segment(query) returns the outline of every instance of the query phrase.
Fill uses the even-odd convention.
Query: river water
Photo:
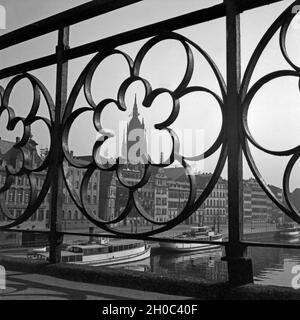
[[[181,278],[204,279],[214,281],[220,281],[227,280],[227,264],[220,259],[224,255],[223,248],[209,252],[180,253],[176,254],[161,250],[160,248],[153,248],[150,258],[134,264],[123,265],[122,268],[168,275],[174,276],[177,278]],[[248,256],[252,259],[254,279],[256,284],[284,286],[288,287],[292,287],[292,279],[296,276],[292,272],[293,267],[300,264],[300,249],[272,248],[248,247]]]

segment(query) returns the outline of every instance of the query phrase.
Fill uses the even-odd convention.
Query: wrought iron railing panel
[[[294,77],[299,78],[299,67],[293,63],[288,54],[286,47],[286,38],[288,29],[297,12],[293,10],[298,2],[296,1],[283,12],[270,27],[264,35],[260,42],[257,46],[250,60],[244,75],[240,93],[241,102],[243,110],[241,122],[242,126],[243,146],[244,153],[251,171],[262,188],[268,196],[286,215],[299,224],[300,220],[299,212],[291,200],[290,183],[291,172],[296,162],[299,158],[299,146],[282,151],[270,150],[259,144],[254,138],[248,126],[248,111],[252,100],[263,86],[276,79],[284,77]],[[285,170],[282,184],[284,197],[284,203],[280,202],[264,180],[255,163],[249,147],[249,142],[258,149],[270,155],[280,157],[287,156],[291,156]],[[249,88],[249,84],[258,62],[268,44],[279,30],[279,43],[282,56],[291,68],[291,70],[288,69],[275,71],[264,76],[257,81]]]
[[[61,202],[63,182],[77,208],[92,224],[117,237],[134,237],[144,239],[159,239],[153,236],[173,228],[185,220],[201,207],[216,185],[227,160],[228,164],[229,241],[220,243],[225,246],[229,266],[230,280],[234,282],[236,261],[240,261],[240,268],[245,268],[244,255],[248,243],[241,241],[242,227],[242,150],[256,179],[269,198],[288,216],[296,222],[300,223],[299,213],[290,199],[289,179],[294,165],[300,156],[300,146],[282,151],[268,150],[255,141],[248,127],[247,118],[248,109],[254,96],[267,83],[275,79],[288,76],[300,77],[299,68],[289,57],[286,48],[286,36],[288,28],[296,13],[291,9],[300,2],[295,0],[273,24],[260,41],[252,56],[241,81],[239,22],[239,15],[243,11],[278,1],[243,1],[227,0],[219,5],[116,35],[74,48],[69,48],[68,37],[69,25],[138,1],[114,1],[106,0],[102,5],[92,2],[32,25],[0,37],[0,50],[55,30],[59,32],[57,53],[0,70],[0,79],[14,76],[6,87],[0,90],[1,97],[0,116],[6,111],[10,117],[5,129],[13,131],[17,124],[22,123],[24,130],[23,137],[12,147],[21,154],[21,164],[15,172],[8,163],[5,167],[6,180],[0,191],[2,195],[9,190],[13,183],[13,178],[25,175],[30,180],[30,194],[27,207],[19,217],[12,217],[1,201],[1,209],[8,223],[0,226],[0,231],[11,230],[31,217],[45,199],[51,188],[52,195],[50,220],[51,224],[50,232],[51,262],[59,261],[57,254],[62,235],[71,233],[62,231],[60,226]],[[112,164],[100,158],[99,153],[104,145],[112,136],[103,123],[102,115],[108,104],[114,104],[119,111],[124,113],[128,108],[125,97],[128,89],[135,82],[142,82],[145,92],[143,107],[150,109],[156,99],[163,94],[167,94],[172,100],[172,110],[165,120],[153,125],[156,130],[165,131],[171,136],[172,150],[168,159],[158,163],[152,160],[149,154],[145,155],[142,167],[143,175],[134,183],[126,183],[126,179],[122,176],[123,163],[121,157],[116,157]],[[211,96],[218,104],[222,118],[221,128],[214,143],[201,154],[188,157],[180,154],[180,143],[177,135],[171,127],[182,111],[180,99],[192,93],[203,92]],[[157,221],[143,208],[138,196],[139,189],[146,186],[159,169],[174,163],[177,159],[181,162],[189,185],[189,193],[185,205],[177,216],[165,221]],[[157,45],[167,40],[177,41],[183,48],[186,56],[186,68],[180,83],[175,89],[163,88],[153,88],[150,80],[141,76],[140,69],[147,54]],[[118,216],[106,220],[93,214],[88,208],[88,191],[90,180],[96,172],[105,172],[114,174],[119,183],[127,190],[128,197],[125,206]],[[172,31],[185,27],[220,18],[226,16],[227,40],[227,80],[224,80],[216,64],[205,50],[189,39]],[[116,55],[122,57],[129,71],[119,88],[116,100],[109,96],[98,102],[93,96],[91,86],[94,74],[97,69],[105,59]],[[283,178],[284,204],[279,201],[264,181],[251,154],[249,143],[262,151],[275,156],[291,156]],[[93,123],[88,123],[103,136],[94,142],[92,157],[84,164],[72,155],[69,145],[69,137],[71,128],[78,118],[89,111],[93,114]],[[273,72],[261,78],[249,88],[250,82],[257,63],[268,43],[278,30],[280,31],[279,41],[282,55],[292,69]],[[31,126],[37,121],[42,121],[48,128],[51,142],[48,154],[36,168],[28,167],[29,155],[25,147],[30,138]],[[18,117],[9,102],[14,86],[23,79],[27,79],[33,88],[33,104],[26,117]],[[194,58],[193,51],[199,53],[210,66],[220,90],[221,96],[206,87],[189,84],[194,71]],[[220,150],[219,157],[214,171],[201,193],[197,195],[197,183],[195,175],[189,163],[210,157]],[[136,233],[121,232],[111,226],[126,219],[133,208],[144,219],[156,228],[149,231]],[[68,97],[66,89],[67,81],[68,61],[92,53],[96,53],[84,68],[79,76]],[[57,65],[56,98],[52,97],[41,81],[28,72],[49,65]],[[70,167],[86,169],[77,193],[68,179],[68,171]],[[116,47],[142,39],[148,39],[134,58]],[[37,116],[41,96],[45,99],[49,113],[49,118]],[[46,177],[40,190],[36,188],[35,173],[46,171]],[[76,100],[82,89],[88,106],[77,108]],[[250,281],[248,276],[236,282]],[[230,266],[234,259],[234,265]]]
[[[0,204],[1,211],[8,222],[8,223],[0,227],[0,230],[5,230],[19,225],[31,217],[39,207],[44,200],[51,186],[51,176],[53,168],[49,165],[50,160],[53,155],[51,148],[49,154],[39,163],[33,168],[32,165],[31,156],[27,147],[25,147],[30,138],[31,132],[31,126],[38,121],[42,121],[48,129],[50,137],[52,137],[53,120],[52,115],[55,110],[55,106],[50,94],[45,86],[33,75],[25,73],[12,78],[5,88],[1,88],[1,98],[0,117],[5,111],[9,115],[6,130],[13,131],[17,125],[21,123],[23,127],[23,135],[18,142],[16,142],[12,148],[13,152],[19,153],[19,157],[20,163],[7,161],[5,165],[5,182],[0,191],[2,197],[12,186],[15,178],[26,176],[29,181],[30,194],[27,206],[23,213],[18,217],[12,216],[7,209],[2,198]],[[23,79],[27,79],[31,84],[33,92],[33,102],[30,110],[25,117],[21,117],[15,114],[14,110],[10,104],[10,97],[16,85]],[[42,117],[37,115],[40,106],[41,96],[45,99],[49,113],[49,118]],[[36,182],[35,173],[46,171],[45,178],[42,188],[38,191]]]
[[[115,49],[101,51],[92,59],[81,73],[72,90],[66,106],[63,125],[63,146],[65,158],[71,166],[75,167],[78,162],[71,155],[68,145],[68,138],[71,126],[77,118],[84,113],[92,110],[95,129],[104,136],[100,140],[95,142],[93,149],[93,160],[84,166],[87,170],[82,182],[80,190],[80,200],[70,188],[70,184],[66,183],[73,200],[87,218],[95,225],[113,233],[123,234],[109,227],[109,225],[117,223],[125,219],[134,207],[144,219],[161,228],[143,233],[148,236],[162,232],[170,229],[187,219],[202,204],[213,189],[219,178],[226,160],[226,146],[224,134],[225,123],[223,123],[219,135],[211,147],[202,154],[192,157],[185,157],[179,153],[179,140],[175,132],[169,127],[177,118],[181,111],[180,104],[180,98],[193,92],[205,92],[212,95],[218,103],[224,118],[225,113],[223,100],[226,94],[226,89],[223,78],[215,64],[206,52],[190,40],[176,33],[164,33],[147,41],[137,54],[134,60],[125,53]],[[108,165],[109,159],[101,159],[98,154],[106,140],[111,138],[112,134],[104,129],[105,125],[101,122],[101,115],[106,106],[112,103],[121,111],[127,110],[125,99],[126,92],[130,85],[137,81],[142,82],[145,89],[145,94],[143,106],[149,109],[155,99],[161,94],[166,93],[171,96],[173,103],[172,111],[167,119],[160,123],[156,123],[154,127],[159,130],[166,130],[171,136],[173,145],[170,157],[161,163],[155,163],[149,154],[145,154],[143,175],[139,181],[133,185],[127,185],[121,177],[123,165],[122,159],[118,157],[114,164]],[[136,195],[138,190],[146,185],[151,176],[156,174],[158,167],[162,168],[173,164],[178,159],[184,168],[190,185],[189,197],[181,213],[175,218],[166,222],[156,221],[144,210]],[[179,85],[172,91],[165,88],[152,89],[151,83],[146,79],[142,78],[139,73],[144,58],[151,48],[163,41],[169,39],[177,40],[184,48],[187,62],[185,74]],[[112,221],[102,221],[91,216],[85,206],[89,180],[96,169],[107,171],[115,171],[120,184],[127,188],[129,192],[127,204],[122,213]],[[92,95],[91,84],[94,72],[104,59],[113,55],[121,55],[129,68],[129,77],[124,80],[119,89],[116,100],[108,97],[97,104]],[[213,71],[223,96],[222,98],[212,91],[204,87],[188,86],[194,70],[193,55],[191,46],[200,52],[203,57],[207,60]],[[222,146],[218,164],[209,182],[201,195],[196,199],[196,182],[195,175],[186,160],[195,161],[209,157],[217,151]],[[73,111],[77,96],[82,88],[89,107],[80,108]]]

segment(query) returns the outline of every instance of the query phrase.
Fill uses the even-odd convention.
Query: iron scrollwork
[[[226,92],[224,81],[218,69],[208,54],[193,42],[181,35],[169,32],[164,32],[145,43],[137,54],[134,60],[127,54],[117,49],[111,49],[100,51],[88,64],[82,72],[72,90],[66,108],[63,124],[63,148],[65,159],[70,166],[86,169],[80,188],[80,197],[76,195],[71,185],[67,183],[67,178],[65,172],[64,175],[67,187],[72,198],[85,217],[95,225],[107,231],[121,235],[127,234],[109,227],[109,226],[125,219],[133,208],[137,210],[141,217],[160,228],[139,234],[149,236],[172,228],[188,218],[205,200],[213,189],[219,178],[225,163],[227,155],[226,138],[224,133],[225,123],[225,110],[224,103]],[[130,85],[138,80],[143,84],[145,91],[145,96],[142,103],[144,108],[150,108],[154,100],[163,93],[167,93],[172,99],[172,110],[169,116],[164,121],[155,124],[154,128],[158,130],[164,130],[169,133],[172,141],[172,151],[167,160],[155,163],[148,154],[143,165],[143,174],[139,182],[133,185],[126,184],[122,178],[122,165],[119,156],[112,165],[104,165],[99,159],[99,152],[105,141],[113,136],[109,131],[105,130],[101,120],[102,113],[108,104],[113,104],[122,112],[127,110],[125,99],[126,92]],[[177,118],[181,110],[180,99],[193,92],[204,92],[210,94],[218,102],[223,118],[222,126],[218,137],[211,147],[202,154],[192,157],[185,157],[179,154],[179,139],[170,126]],[[171,220],[163,222],[154,220],[144,209],[138,199],[137,191],[147,184],[151,175],[156,173],[158,169],[171,165],[179,158],[189,182],[190,190],[188,199],[181,213]],[[183,78],[178,86],[172,91],[165,88],[153,89],[149,81],[140,76],[140,71],[143,60],[147,54],[156,44],[169,39],[178,41],[183,47],[185,51],[187,64]],[[120,184],[129,190],[127,205],[119,216],[109,221],[105,221],[91,215],[85,205],[89,180],[96,170],[114,171]],[[94,73],[101,62],[113,55],[119,55],[123,57],[129,68],[129,77],[123,81],[118,91],[117,99],[108,98],[96,103],[93,98],[91,85]],[[84,113],[93,111],[93,120],[95,129],[103,135],[102,139],[96,141],[93,148],[92,161],[85,165],[79,164],[77,160],[72,156],[68,146],[69,135],[71,127],[78,117]],[[206,60],[209,64],[219,84],[222,95],[222,98],[209,89],[201,86],[189,86],[194,69],[194,59],[192,48],[198,51]],[[222,150],[215,170],[209,182],[199,197],[196,196],[196,179],[187,161],[195,161],[209,157],[221,147]],[[84,90],[86,100],[89,106],[77,109],[73,111],[80,89]]]
[[[35,122],[40,121],[45,124],[49,132],[50,139],[52,135],[53,120],[51,116],[54,110],[54,104],[50,94],[42,82],[32,75],[25,73],[12,78],[5,89],[1,88],[1,97],[0,116],[6,111],[8,115],[8,122],[6,128],[9,131],[14,131],[17,125],[21,123],[23,130],[23,134],[19,141],[16,142],[13,147],[13,152],[18,153],[18,157],[21,165],[15,166],[8,162],[5,165],[5,181],[3,185],[0,189],[0,196],[4,198],[4,193],[8,191],[12,186],[16,178],[24,176],[28,178],[30,192],[27,206],[20,216],[12,216],[1,198],[0,207],[1,211],[8,221],[6,225],[0,226],[0,230],[8,229],[19,225],[30,218],[37,210],[45,198],[51,185],[51,157],[56,156],[51,153],[51,147],[47,156],[36,167],[32,167],[31,156],[26,146],[31,136],[31,127]],[[27,79],[31,85],[33,92],[33,102],[29,112],[25,117],[17,116],[13,108],[10,104],[10,98],[15,86],[23,79]],[[41,99],[41,95],[46,102],[50,115],[50,119],[43,117],[37,115],[40,107]],[[35,174],[43,171],[47,171],[42,187],[38,191]]]
[[[182,222],[195,212],[204,202],[212,191],[218,180],[224,167],[227,157],[227,143],[226,128],[229,124],[226,117],[226,85],[220,72],[210,56],[194,42],[179,34],[172,32],[163,32],[147,41],[141,48],[134,59],[122,51],[114,48],[107,48],[98,52],[86,66],[81,73],[72,89],[67,102],[62,121],[62,148],[64,156],[64,164],[86,170],[80,187],[79,196],[74,191],[68,180],[65,169],[63,174],[66,187],[75,204],[86,218],[96,226],[117,235],[129,235],[110,226],[125,219],[133,208],[146,220],[159,228],[138,234],[148,236],[153,235],[170,229]],[[254,96],[265,84],[277,78],[289,76],[300,78],[300,68],[290,59],[286,47],[286,39],[287,31],[295,15],[292,11],[295,2],[276,20],[262,38],[251,58],[244,75],[240,92],[240,101],[242,108],[240,123],[241,141],[244,153],[251,170],[261,187],[275,204],[292,219],[300,224],[300,215],[291,200],[289,185],[291,172],[300,155],[300,146],[282,151],[269,150],[260,145],[253,137],[248,126],[248,110]],[[0,90],[1,96],[0,116],[6,111],[9,116],[7,130],[13,131],[18,123],[23,123],[23,135],[19,142],[13,147],[22,154],[22,166],[16,172],[6,165],[6,178],[5,183],[0,190],[0,194],[6,192],[12,185],[14,177],[26,175],[30,182],[30,198],[27,208],[20,217],[13,218],[1,204],[1,208],[8,220],[13,221],[0,227],[3,230],[17,226],[29,218],[38,208],[46,196],[51,186],[51,179],[52,171],[58,169],[51,166],[51,159],[56,156],[53,152],[53,134],[55,105],[49,93],[43,84],[35,76],[28,74],[24,74],[14,77],[5,88]],[[107,140],[113,136],[106,130],[102,122],[102,113],[109,104],[114,104],[120,112],[127,111],[127,106],[125,100],[127,89],[135,82],[142,82],[145,92],[142,104],[144,108],[150,108],[157,97],[163,94],[170,95],[172,103],[172,110],[165,120],[155,124],[154,129],[165,131],[169,134],[172,142],[172,150],[168,159],[159,163],[152,161],[151,156],[147,155],[143,170],[143,175],[135,185],[127,185],[122,178],[122,164],[119,157],[111,165],[104,165],[98,158],[99,152]],[[171,127],[182,110],[180,99],[193,92],[204,92],[212,96],[218,103],[222,116],[222,125],[218,136],[214,143],[202,154],[192,157],[186,157],[179,153],[180,145],[179,140],[175,132]],[[154,220],[143,208],[137,196],[138,190],[146,185],[152,175],[161,169],[175,162],[180,159],[190,186],[189,197],[181,213],[171,220],[162,222]],[[151,83],[140,75],[141,66],[149,51],[155,46],[165,40],[175,40],[183,46],[186,57],[186,66],[183,78],[177,87],[173,90],[165,88],[152,88]],[[87,190],[90,179],[97,170],[108,172],[114,172],[118,180],[128,191],[128,197],[126,206],[119,216],[109,221],[103,220],[91,214],[86,206]],[[96,70],[105,59],[116,54],[123,58],[129,69],[129,76],[123,82],[118,91],[116,100],[109,97],[99,102],[95,101],[91,89],[93,76]],[[93,112],[93,126],[104,137],[94,143],[91,161],[84,165],[71,156],[69,148],[69,136],[71,128],[80,115],[88,112]],[[285,205],[279,201],[265,182],[256,165],[249,147],[249,142],[260,150],[274,156],[291,156],[284,173],[283,186]],[[273,72],[261,78],[249,88],[250,81],[258,61],[268,43],[278,30],[280,30],[279,42],[282,55],[292,69]],[[28,168],[27,163],[28,155],[25,146],[30,138],[31,126],[37,121],[41,121],[47,126],[51,140],[49,153],[42,163],[36,168]],[[9,104],[9,99],[15,85],[22,79],[26,79],[30,82],[33,89],[33,104],[27,116],[23,118],[16,116],[13,109]],[[220,87],[221,97],[210,89],[200,86],[191,86],[190,82],[194,71],[194,59],[193,50],[197,51],[208,63]],[[215,169],[208,183],[201,194],[197,196],[197,182],[188,162],[205,159],[214,154],[217,150],[221,150]],[[41,94],[45,99],[50,115],[49,119],[37,116]],[[48,171],[41,190],[38,193],[35,185],[34,172]],[[82,88],[89,107],[76,108],[76,100]]]
[[[240,98],[242,106],[241,133],[243,140],[243,150],[249,166],[258,183],[268,196],[286,215],[299,224],[300,222],[300,214],[298,210],[291,201],[290,182],[291,173],[293,168],[300,156],[300,146],[281,151],[271,150],[264,147],[255,140],[249,129],[248,122],[248,111],[252,100],[260,89],[265,85],[276,79],[284,77],[295,77],[300,79],[300,67],[295,64],[289,56],[286,46],[287,33],[290,26],[297,13],[293,9],[297,4],[297,0],[285,10],[276,20],[267,31],[257,46],[246,69],[243,80],[240,93]],[[284,203],[278,200],[263,178],[256,165],[249,146],[249,142],[258,149],[267,154],[278,157],[289,156],[291,157],[285,169],[283,177],[283,187]],[[256,66],[260,58],[268,44],[277,32],[279,30],[279,43],[282,56],[292,69],[281,70],[272,72],[264,76],[257,81],[249,88],[249,84]]]

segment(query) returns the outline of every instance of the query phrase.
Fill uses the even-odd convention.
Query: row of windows
[[[144,198],[153,199],[154,195],[154,193],[152,192],[146,191],[138,194],[142,194],[142,196],[140,197]]]
[[[207,209],[206,212],[207,215],[220,215],[218,214],[222,215],[225,215],[225,209]]]
[[[265,207],[264,209],[264,207],[260,208],[262,207],[257,207],[253,208],[252,206],[252,210],[253,214],[255,212],[263,213],[269,211],[268,208]]]
[[[267,217],[266,213],[265,215],[261,214],[262,215],[256,214],[252,214],[252,218],[255,219],[262,219],[262,220],[266,219],[266,215]]]
[[[29,220],[34,221],[44,221],[45,218],[49,218],[49,213],[48,209],[45,216],[45,211],[41,209],[34,213],[29,219]],[[17,218],[21,216],[23,214],[23,210],[17,209],[9,209],[9,213],[13,218]],[[3,217],[5,221],[6,219],[7,221],[6,217]]]
[[[73,213],[70,209],[68,212],[63,211],[63,219],[66,220],[81,220],[86,219],[82,214],[80,211],[79,213],[76,209]],[[32,215],[29,219],[29,220],[34,221],[44,221],[45,219],[49,220],[49,211],[48,209],[45,213],[45,210],[40,209]],[[9,209],[9,212],[12,217],[16,218],[22,215],[23,211],[24,210],[16,209]],[[96,212],[94,210],[93,214],[96,216]]]
[[[5,193],[5,200],[9,202],[10,203],[14,203],[16,202],[20,204],[23,203],[28,203],[29,201],[30,194],[29,190],[25,190],[25,191],[22,189],[17,190],[13,188],[14,189],[12,189]]]
[[[13,188],[6,192],[4,194],[4,200],[10,203],[26,204],[29,202],[30,194],[30,190],[18,189]],[[90,204],[97,204],[98,202],[97,196],[92,196],[88,195],[87,198],[87,203]],[[64,202],[68,204],[73,202],[69,195],[65,195],[64,198]],[[51,200],[51,194],[48,194],[44,201],[44,203],[48,202],[49,204]]]
[[[156,205],[167,205],[167,198],[156,198]]]
[[[211,195],[212,197],[217,198],[224,198],[225,196],[225,192],[223,191],[213,191]]]
[[[85,220],[86,218],[80,211],[76,210],[73,212],[70,210],[69,209],[66,213],[63,209],[63,219],[66,220]],[[97,216],[96,211],[93,211],[92,213],[95,217]]]
[[[213,199],[207,199],[205,202],[206,206],[211,207],[224,207],[226,205],[226,201],[222,199],[217,199],[219,200]]]
[[[92,204],[96,205],[98,203],[98,199],[96,195],[92,196],[88,195],[86,199],[87,204]],[[64,198],[64,203],[68,204],[72,204],[73,202],[72,198],[68,195],[65,195]]]
[[[167,209],[166,208],[162,208],[161,210],[161,208],[157,208],[156,210],[156,214],[159,215],[166,215],[167,213]]]
[[[214,188],[219,189],[225,189],[225,184],[223,183],[217,183],[216,187]]]
[[[165,179],[157,179],[156,181],[158,185],[167,185],[167,180]]]
[[[81,181],[77,180],[74,182],[75,181],[70,181],[70,183],[74,185],[75,189],[79,189],[80,187],[80,182]],[[93,183],[93,190],[97,190],[98,183],[94,182],[96,183]],[[91,190],[92,188],[92,184],[90,181],[88,184],[88,190]]]
[[[258,206],[265,206],[266,204],[266,200],[268,199],[264,198],[266,199],[257,200],[253,200],[251,201],[253,206],[257,205]]]
[[[168,218],[160,218],[162,217],[158,218],[157,216],[156,221],[163,222],[169,221],[168,220]]]
[[[169,194],[169,198],[182,198],[187,199],[189,196],[189,192],[182,192],[174,191],[170,191]]]
[[[13,181],[12,185],[19,186],[28,186],[30,185],[29,181],[30,180],[26,177],[20,176],[22,177],[13,177]],[[38,187],[42,187],[45,179],[43,178],[36,177],[36,186]],[[1,180],[0,180],[2,185],[4,185],[6,179],[6,175],[1,175]]]
[[[152,209],[153,205],[153,201],[147,200],[142,200],[142,204],[144,208],[150,210],[148,209]]]
[[[227,221],[228,220],[224,217],[218,217],[216,222],[216,217],[213,217],[209,216],[211,217],[205,217],[204,220],[205,223],[214,223],[219,221],[219,223],[226,223]]]
[[[30,194],[30,190],[18,189],[13,188],[8,191],[4,193],[4,197],[5,201],[9,203],[26,204],[29,202]],[[45,198],[43,202],[45,204],[48,200],[49,202],[49,198]]]
[[[168,203],[168,207],[171,208],[180,208],[184,206],[185,206],[186,202],[187,201],[181,201],[183,202],[177,201],[169,201]]]
[[[157,194],[167,194],[167,188],[157,188],[156,191]]]
[[[30,219],[32,221],[44,221],[45,217],[44,210],[39,210],[39,211],[33,214]],[[49,218],[49,211],[47,211],[47,218]]]
[[[180,184],[178,183],[174,183],[168,182],[168,187],[171,188],[178,188],[185,189],[189,189],[189,183]]]
[[[174,191],[169,191],[169,193],[168,193],[170,198],[188,198],[189,194],[189,191],[185,192],[176,191],[176,190]],[[212,198],[223,198],[225,197],[225,193],[222,191],[213,191],[211,195]]]

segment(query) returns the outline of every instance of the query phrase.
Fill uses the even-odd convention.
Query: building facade
[[[122,165],[117,172],[96,170],[89,179],[86,192],[82,200],[87,211],[93,218],[103,221],[110,221],[117,218],[127,206],[129,190],[126,186],[136,185],[141,179],[144,173],[144,166],[142,162],[142,157],[147,154],[147,145],[144,120],[140,120],[136,97],[123,141],[122,150]],[[156,167],[145,186],[136,191],[139,205],[155,222],[166,222],[173,219],[180,214],[185,207],[189,197],[190,187],[185,171],[182,167],[168,167],[160,168]],[[71,155],[79,166],[69,166],[65,161],[64,170],[69,191],[65,186],[63,192],[63,204],[62,211],[59,215],[62,229],[85,229],[91,225],[88,219],[80,212],[72,198],[81,203],[80,189],[86,172],[85,166],[92,161],[91,156],[74,156],[71,151]],[[269,199],[256,180],[252,179],[244,180],[243,187],[244,211],[244,222],[277,222],[283,215],[280,209]],[[220,176],[213,190],[201,206],[184,222],[185,224],[202,225],[207,224],[215,227],[227,223],[228,214],[227,181]],[[20,216],[27,207],[30,197],[30,182],[27,175],[15,177],[9,190],[1,194],[0,221],[7,223],[4,210],[13,218]],[[17,137],[16,143],[0,139],[0,178],[1,188],[6,182],[6,165],[16,169],[20,169],[23,159],[21,153],[13,146],[20,141]],[[38,210],[25,222],[19,227],[27,229],[46,229],[50,227],[50,208],[51,196],[50,191]],[[38,152],[36,143],[31,136],[25,148],[27,155],[26,166],[38,168],[47,152]],[[131,226],[132,231],[137,230],[138,226],[149,225],[149,221],[144,219],[134,207],[126,218],[117,225]],[[201,194],[211,179],[212,174],[196,172],[197,197]],[[31,175],[31,179],[34,179],[37,192],[41,191],[47,172],[41,171]],[[269,185],[271,190],[280,202],[283,198],[282,189]],[[300,208],[298,200],[300,192],[297,188],[293,194],[296,205]],[[141,149],[135,149],[136,143],[144,147]],[[138,130],[139,135],[133,134],[134,130]],[[139,161],[135,163],[130,156]],[[135,150],[134,155],[130,149]]]
[[[23,214],[27,207],[30,201],[31,194],[31,183],[37,195],[42,188],[45,178],[45,172],[36,172],[32,174],[30,180],[26,174],[22,175],[12,176],[9,179],[11,183],[9,189],[5,192],[1,193],[0,198],[0,222],[7,224]],[[23,157],[21,152],[16,148],[14,148],[15,144],[20,142],[20,139],[17,137],[15,142],[7,141],[0,138],[0,187],[3,187],[7,181],[7,177],[6,168],[9,167],[11,171],[17,173],[21,168],[23,164]],[[29,229],[45,229],[47,218],[49,215],[49,204],[47,196],[36,212],[26,221],[16,228]],[[23,149],[27,157],[25,164],[26,167],[31,168],[35,168],[39,167],[43,160],[43,156],[38,154],[36,147],[37,143],[31,138]]]

